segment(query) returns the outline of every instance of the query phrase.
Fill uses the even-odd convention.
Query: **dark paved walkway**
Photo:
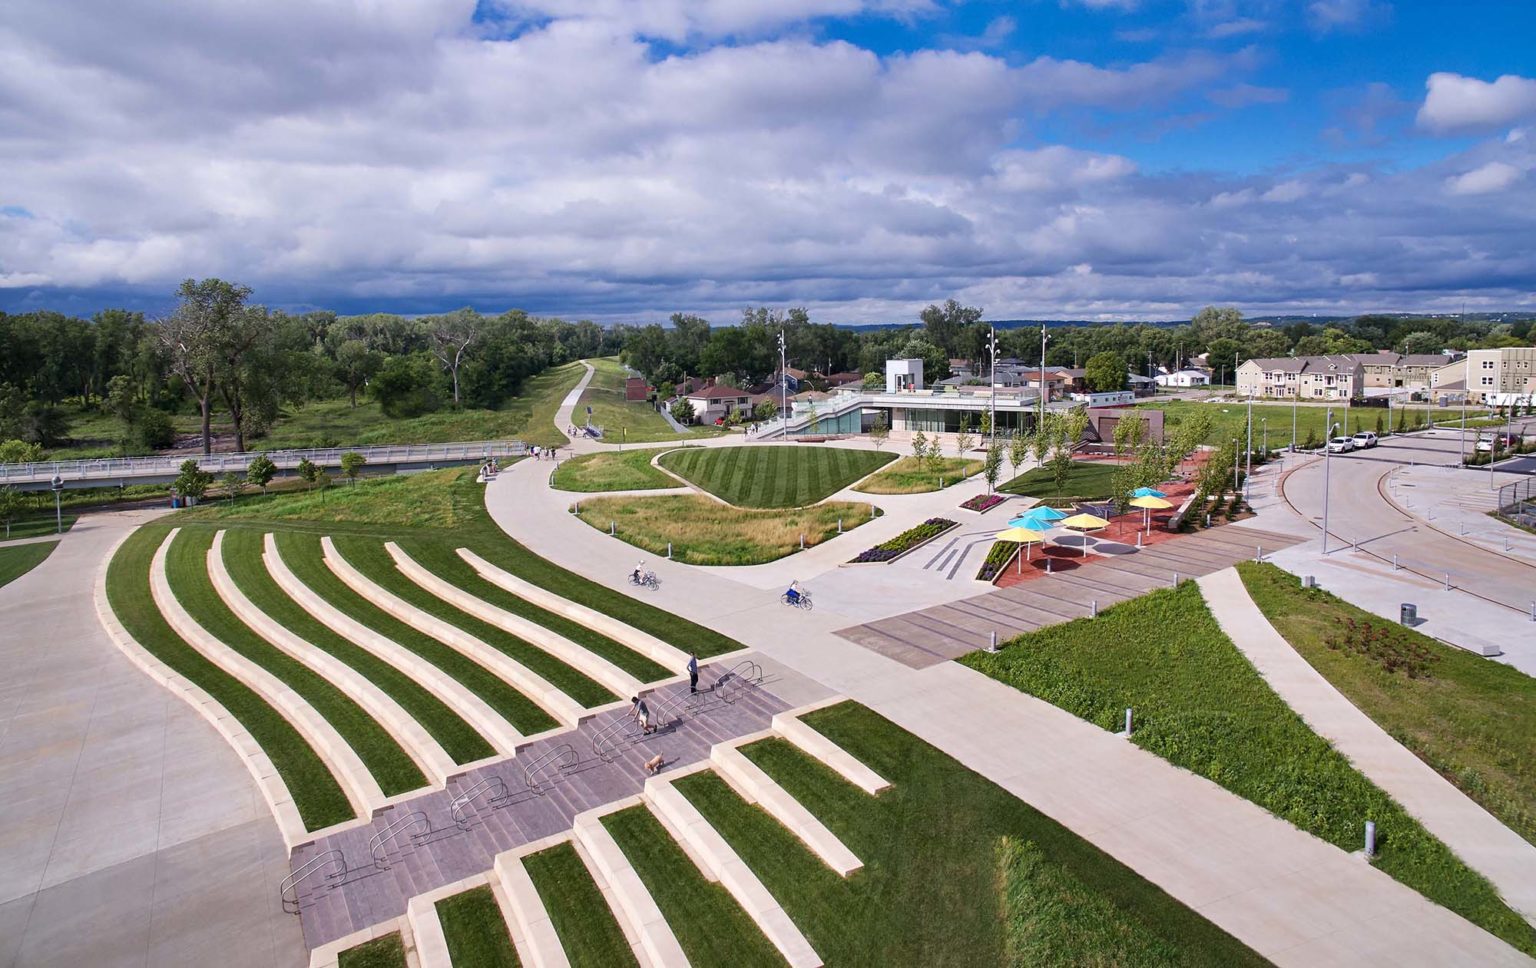
[[[1203,576],[1252,558],[1260,546],[1266,554],[1297,544],[1302,539],[1246,527],[1221,526],[1139,549],[1129,545],[1116,546],[1117,553],[1093,556],[1081,567],[1071,567],[1015,586],[837,631],[837,635],[915,668],[928,667],[987,646],[994,630],[1000,641],[1046,626],[1090,615],[1095,601],[1100,609],[1172,583],[1175,572],[1182,579]]]
[[[741,682],[735,686],[717,684],[711,692],[691,700],[685,683],[642,694],[663,719],[657,733],[643,737],[627,719],[627,709],[606,712],[584,721],[579,727],[519,748],[515,757],[450,780],[446,790],[429,793],[381,811],[368,826],[351,829],[298,848],[292,857],[293,870],[329,850],[341,850],[350,872],[338,882],[325,880],[325,870],[305,880],[298,898],[306,944],[312,948],[404,913],[411,896],[491,869],[496,854],[570,829],[576,814],[643,791],[644,762],[661,753],[669,769],[707,759],[712,745],[771,727],[771,716],[789,707],[764,688]],[[378,869],[369,846],[377,834],[418,812],[423,815],[383,848],[387,869]],[[488,780],[484,794],[455,812],[455,799]],[[524,772],[544,759],[550,764],[530,784]],[[700,684],[712,678],[707,669]]]

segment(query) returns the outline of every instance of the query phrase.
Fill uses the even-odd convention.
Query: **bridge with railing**
[[[266,456],[282,472],[294,471],[304,459],[322,468],[339,468],[343,454],[360,453],[371,472],[413,470],[478,463],[492,458],[507,459],[524,456],[526,445],[517,441],[482,441],[417,445],[400,445],[172,456],[156,456],[0,464],[0,486],[10,486],[20,490],[50,490],[56,477],[65,489],[169,483],[177,478],[181,463],[192,458],[204,470],[218,476],[232,472],[244,475],[255,457]]]

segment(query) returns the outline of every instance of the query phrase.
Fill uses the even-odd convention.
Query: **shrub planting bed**
[[[978,495],[960,504],[961,509],[975,512],[979,514],[985,512],[1002,503],[1007,499],[1003,496],[995,493],[986,495]]]
[[[982,564],[976,576],[977,580],[993,582],[1012,559],[1021,550],[1021,546],[1018,542],[1006,541],[997,541],[992,546]]]
[[[957,522],[945,518],[933,517],[887,541],[868,549],[853,559],[853,563],[887,563],[896,559],[957,526]]]

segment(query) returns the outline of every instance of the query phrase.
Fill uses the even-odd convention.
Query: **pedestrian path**
[[[1470,866],[1489,879],[1512,907],[1536,924],[1536,847],[1510,830],[1384,731],[1316,671],[1275,629],[1252,600],[1235,568],[1199,578],[1201,589],[1216,621],[1277,693],[1320,735],[1332,742],[1366,776],[1391,795]]]

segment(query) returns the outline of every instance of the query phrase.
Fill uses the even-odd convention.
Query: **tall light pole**
[[[1263,448],[1265,451],[1267,459],[1270,452],[1267,443],[1267,417],[1263,417],[1261,420],[1263,439]]]
[[[996,358],[997,346],[995,326],[991,326],[989,340],[989,352],[991,367],[991,389],[989,427],[990,432],[989,451],[996,446]]]
[[[1036,428],[1037,433],[1041,432],[1044,423],[1046,392],[1045,374],[1046,364],[1046,344],[1048,340],[1046,324],[1042,321],[1041,328],[1040,382],[1040,389],[1039,398],[1040,402],[1039,415]]]
[[[1331,457],[1331,449],[1328,444],[1332,437],[1337,426],[1332,420],[1332,407],[1328,407],[1326,415],[1325,432],[1324,436],[1325,466],[1323,523],[1323,543],[1322,554],[1327,555],[1327,549],[1329,521],[1329,493]]]
[[[1298,385],[1292,388],[1293,402],[1293,423],[1291,443],[1289,449],[1293,454],[1297,449],[1297,421],[1299,402],[1299,380]]]
[[[1251,476],[1252,458],[1252,429],[1252,411],[1255,387],[1250,389],[1247,413],[1247,447],[1246,470],[1244,482],[1244,496],[1246,501],[1248,494],[1248,480]]]
[[[55,496],[56,502],[56,533],[62,534],[61,496],[64,485],[62,478],[56,474],[52,479],[50,486]]]
[[[788,418],[787,397],[787,378],[786,345],[784,332],[781,328],[778,339],[781,361],[780,381],[781,385],[781,425],[782,433],[787,437]]]

